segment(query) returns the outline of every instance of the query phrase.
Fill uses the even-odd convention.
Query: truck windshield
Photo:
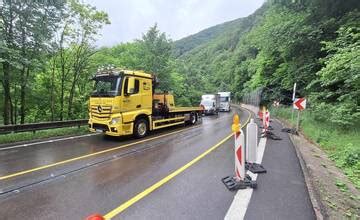
[[[227,97],[220,97],[220,102],[228,102],[229,100],[229,98]]]
[[[121,95],[121,77],[119,76],[100,76],[102,77],[98,77],[94,78],[95,81],[94,90],[91,96],[94,97],[112,97],[116,96]]]
[[[201,103],[201,105],[208,106],[213,106],[214,101],[210,100],[202,100]]]

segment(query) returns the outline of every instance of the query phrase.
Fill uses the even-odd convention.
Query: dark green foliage
[[[86,112],[83,106],[87,99],[87,94],[89,59],[95,51],[92,45],[98,32],[104,24],[109,22],[106,13],[97,10],[92,6],[81,3],[77,0],[61,1],[23,1],[8,0],[0,2],[0,74],[1,88],[0,92],[2,105],[0,109],[4,124],[28,123],[38,121],[59,120],[86,117]]]
[[[37,2],[28,1],[24,2],[6,0],[0,10],[0,69],[1,77],[0,95],[5,99],[0,99],[1,111],[4,123],[18,123],[48,120],[56,120],[87,117],[86,103],[93,84],[88,80],[99,66],[109,64],[125,68],[143,70],[157,75],[161,82],[157,90],[165,90],[176,94],[176,105],[198,105],[201,94],[222,91],[231,91],[236,101],[240,101],[244,96],[262,87],[263,97],[262,103],[268,104],[276,100],[290,105],[293,83],[297,83],[297,96],[304,96],[308,98],[308,109],[318,121],[330,121],[333,125],[348,129],[360,123],[360,66],[359,42],[360,0],[274,0],[268,1],[252,15],[212,27],[174,43],[154,26],[138,40],[132,43],[121,44],[108,48],[94,49],[93,41],[101,27],[108,22],[106,13],[98,11],[88,5],[80,4],[78,0],[53,2],[54,7]],[[11,19],[10,13],[17,13],[18,19]],[[14,26],[14,33],[9,33],[9,24]],[[41,9],[51,7],[47,11]],[[42,18],[46,23],[39,22]]]
[[[297,96],[303,96],[308,97],[308,106],[319,120],[328,120],[337,126],[348,128],[359,124],[360,115],[359,100],[360,72],[359,35],[360,19],[358,10],[360,5],[358,1],[322,0],[309,1],[305,0],[274,0],[266,3],[251,16],[233,21],[231,26],[223,23],[221,33],[217,33],[215,28],[216,37],[201,41],[197,40],[203,33],[175,42],[176,48],[181,48],[181,43],[188,47],[189,42],[199,42],[201,43],[184,52],[180,57],[196,75],[192,75],[188,81],[196,85],[200,81],[202,85],[199,89],[203,92],[215,92],[221,90],[230,90],[233,94],[235,99],[240,100],[246,94],[259,88],[263,88],[263,98],[262,103],[271,103],[275,100],[285,104],[290,104],[293,84],[297,82]],[[210,27],[206,32],[212,32]]]

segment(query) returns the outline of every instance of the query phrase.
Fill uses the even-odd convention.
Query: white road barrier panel
[[[254,119],[251,119],[249,124],[247,125],[246,130],[247,131],[246,136],[246,141],[247,161],[246,166],[248,170],[249,170],[253,173],[266,173],[266,169],[260,164],[256,164],[257,159],[257,155],[258,137],[258,127],[256,123],[255,124]]]
[[[257,155],[258,135],[258,127],[256,123],[255,124],[254,119],[251,119],[249,124],[247,125],[246,130],[247,131],[246,136],[246,146],[247,162],[251,163],[255,163],[257,158],[256,159]]]

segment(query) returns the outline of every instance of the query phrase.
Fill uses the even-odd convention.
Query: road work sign
[[[293,104],[293,107],[294,109],[303,110],[306,108],[306,99],[304,98],[296,98]]]

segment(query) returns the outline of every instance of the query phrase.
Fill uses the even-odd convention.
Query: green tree
[[[16,106],[12,100],[17,99],[17,85],[20,85],[20,104],[21,108],[20,111],[21,123],[24,123],[26,111],[26,97],[31,70],[37,67],[33,65],[41,62],[40,58],[44,52],[48,47],[48,42],[52,37],[57,27],[57,24],[60,20],[65,1],[22,1],[6,0],[1,2],[0,13],[0,51],[3,76],[2,84],[4,89],[4,100],[3,115],[5,124],[16,123],[17,104]]]
[[[168,64],[171,58],[172,44],[171,40],[167,39],[165,33],[161,33],[158,29],[156,23],[143,35],[141,40],[139,40],[141,50],[140,51],[140,57],[143,59],[141,67],[144,71],[149,72],[154,74],[158,77],[161,82],[159,89],[168,91],[171,90],[171,82],[169,79],[169,66]]]
[[[360,12],[349,13],[350,22],[349,21],[337,31],[338,37],[333,41],[329,41],[323,42],[324,45],[323,50],[329,54],[323,59],[322,59],[324,66],[317,74],[318,78],[309,86],[313,91],[312,96],[317,103],[321,103],[317,109],[316,109],[322,119],[321,109],[328,108],[328,117],[325,119],[331,121],[336,124],[347,127],[355,125],[360,122],[360,38]]]

